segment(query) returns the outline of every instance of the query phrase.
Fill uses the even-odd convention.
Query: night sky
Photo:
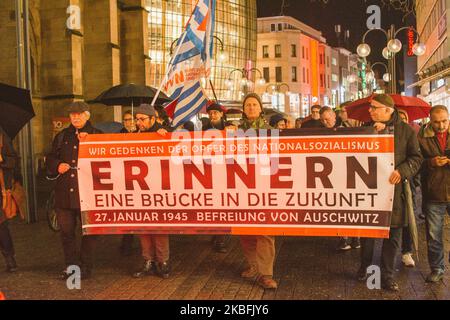
[[[343,34],[344,30],[350,30],[350,40],[347,49],[356,52],[356,47],[361,42],[362,36],[367,29],[366,25],[366,21],[369,15],[365,12],[369,5],[376,4],[381,7],[381,23],[383,29],[388,29],[392,23],[397,29],[412,23],[415,25],[414,15],[408,15],[403,23],[404,13],[389,6],[382,7],[382,1],[370,0],[328,0],[328,4],[324,4],[322,0],[285,0],[287,6],[284,10],[284,15],[293,17],[321,31],[323,35],[331,46],[337,46],[338,42],[334,27],[336,24],[340,24],[342,32],[341,37],[341,46],[345,47],[343,39]],[[372,32],[367,36],[366,41],[372,48],[372,52],[368,58],[369,62],[385,61],[380,52],[386,44],[386,37],[380,32]],[[258,8],[258,17],[275,16],[280,15],[283,0],[257,0]],[[397,36],[404,44],[406,40],[406,31],[401,33]]]

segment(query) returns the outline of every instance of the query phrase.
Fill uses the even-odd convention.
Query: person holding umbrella
[[[12,146],[12,141],[20,131],[35,115],[29,90],[0,83],[0,175],[1,185],[0,200],[2,204],[0,208],[0,250],[6,261],[6,271],[13,272],[17,271],[17,266],[14,255],[15,253],[12,238],[8,226],[6,211],[9,201],[4,201],[13,196],[17,198],[18,193],[16,193],[13,187],[13,178],[17,155]],[[24,219],[24,205],[23,201],[18,200],[17,207],[22,219]]]
[[[66,268],[72,265],[79,265],[76,247],[76,239],[75,235],[77,220],[81,219],[79,192],[77,173],[79,139],[84,137],[88,134],[97,134],[103,132],[93,127],[90,121],[89,106],[84,102],[78,102],[72,102],[68,107],[68,111],[71,123],[69,127],[63,130],[55,136],[52,146],[52,150],[47,157],[47,170],[50,176],[56,176],[55,197],[55,208],[58,225],[62,228],[60,233],[66,267],[61,274],[61,279],[65,280],[71,275]],[[90,277],[93,264],[92,257],[96,236],[82,236],[81,245],[81,278],[85,279]]]
[[[13,173],[17,156],[13,148],[11,140],[1,129],[0,132],[0,184],[2,188],[0,195],[0,203],[2,203],[2,207],[0,207],[0,250],[5,259],[6,265],[6,271],[11,273],[17,271],[18,267],[15,258],[15,254],[13,242],[8,226],[8,222],[4,206],[7,192],[11,192],[12,187]]]
[[[407,226],[410,217],[405,214],[407,210],[403,196],[405,193],[405,185],[403,181],[411,178],[416,175],[420,168],[423,159],[419,147],[419,143],[416,135],[412,129],[405,123],[400,120],[397,110],[394,107],[394,101],[389,95],[383,94],[378,94],[371,99],[369,113],[372,120],[371,124],[376,131],[383,134],[390,133],[394,133],[395,168],[388,181],[395,186],[389,238],[383,240],[383,244],[381,258],[382,285],[384,289],[391,291],[398,291],[400,286],[394,281],[395,264],[397,255],[401,246],[403,227]],[[369,239],[365,238],[361,240],[361,264],[358,274],[358,280],[363,281],[367,280],[367,269],[372,263],[374,248],[374,239]]]
[[[169,259],[169,234],[141,234],[139,237],[141,245],[141,251],[143,260],[143,265],[131,275],[135,278],[141,278],[155,273],[165,279],[169,277],[170,270]],[[163,136],[168,132],[157,122],[156,116],[157,116],[155,108],[153,106],[146,104],[142,104],[137,108],[135,110],[135,117],[138,133],[155,132]]]
[[[450,214],[450,136],[449,113],[447,108],[443,105],[435,105],[430,112],[431,122],[420,130],[419,135],[419,140],[421,149],[425,160],[422,169],[422,183],[423,205],[425,213],[427,230],[428,260],[431,272],[426,279],[427,282],[436,283],[443,279],[445,267],[444,256],[443,231],[445,213]]]

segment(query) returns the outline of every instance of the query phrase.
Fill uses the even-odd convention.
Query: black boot
[[[158,263],[157,266],[157,274],[161,277],[165,279],[169,278],[170,272],[170,266],[167,260],[166,262]]]
[[[154,263],[150,260],[144,260],[144,263],[141,269],[132,274],[134,278],[141,278],[143,278],[142,277],[150,275],[154,273],[156,268]]]
[[[17,271],[18,269],[18,268],[17,264],[13,255],[9,255],[11,256],[5,256],[6,266],[6,271],[12,273]]]

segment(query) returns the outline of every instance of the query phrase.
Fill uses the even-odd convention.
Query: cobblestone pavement
[[[64,281],[58,280],[57,276],[62,268],[62,250],[58,234],[51,231],[44,220],[32,225],[15,222],[10,225],[15,244],[20,271],[14,274],[8,274],[0,269],[0,289],[8,299],[186,299],[219,299],[234,300],[283,299],[287,300],[300,299],[450,299],[450,272],[446,273],[445,280],[438,284],[427,284],[424,280],[429,271],[427,262],[424,224],[420,224],[420,260],[415,268],[403,268],[399,262],[397,278],[401,288],[400,293],[391,293],[381,290],[369,290],[364,283],[360,283],[355,280],[355,274],[359,265],[359,251],[354,249],[347,252],[336,252],[337,238],[301,237],[278,237],[276,241],[277,249],[275,276],[280,288],[271,291],[262,289],[253,282],[240,279],[239,273],[245,264],[237,236],[231,239],[228,253],[217,253],[212,250],[210,236],[171,236],[171,259],[173,270],[170,278],[166,280],[153,276],[142,279],[134,279],[130,277],[131,271],[140,263],[138,239],[135,239],[133,256],[123,258],[119,253],[120,236],[103,236],[99,238],[96,253],[96,264],[92,279],[82,281],[82,290],[68,290]],[[445,228],[446,239],[446,262],[450,246],[450,225]]]

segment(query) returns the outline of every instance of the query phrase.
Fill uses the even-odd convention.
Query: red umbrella
[[[421,99],[416,97],[404,96],[397,94],[390,94],[394,101],[396,108],[406,111],[408,115],[409,121],[411,121],[428,117],[431,107],[432,106]],[[369,113],[369,109],[371,101],[374,95],[368,97],[354,101],[349,105],[345,107],[349,118],[366,122],[370,122],[371,118]]]

